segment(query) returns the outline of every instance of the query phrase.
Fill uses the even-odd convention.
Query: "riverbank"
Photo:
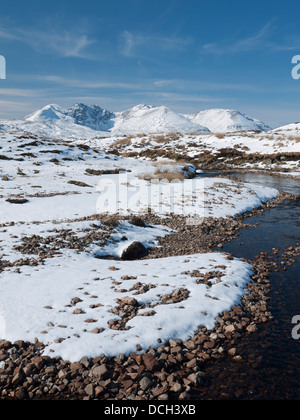
[[[247,293],[242,299],[242,304],[219,316],[216,321],[216,327],[212,330],[201,327],[189,341],[171,340],[155,349],[151,348],[145,354],[131,353],[129,357],[122,355],[117,358],[109,358],[103,355],[92,359],[85,358],[77,363],[70,363],[59,358],[52,358],[43,355],[44,345],[36,341],[34,345],[28,342],[18,341],[13,344],[6,341],[0,343],[1,383],[1,399],[96,399],[173,400],[186,400],[199,397],[210,386],[211,374],[206,374],[206,365],[212,361],[217,361],[228,355],[236,363],[240,363],[243,359],[238,350],[240,340],[257,331],[260,325],[268,322],[272,316],[268,309],[269,296],[271,287],[269,278],[270,270],[285,270],[300,253],[300,245],[282,254],[280,259],[276,263],[269,255],[261,254],[253,264],[254,272],[251,283],[247,286]],[[208,283],[210,278],[214,278],[214,273],[208,273],[204,281]],[[278,250],[274,250],[274,254],[278,259]],[[234,259],[229,254],[228,260]]]

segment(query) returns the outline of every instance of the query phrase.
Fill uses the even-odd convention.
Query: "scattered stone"
[[[139,383],[141,389],[144,391],[148,390],[152,385],[152,380],[147,376],[145,376]]]

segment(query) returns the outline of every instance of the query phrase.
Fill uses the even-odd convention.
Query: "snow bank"
[[[20,274],[8,270],[1,274],[0,293],[0,311],[5,321],[5,335],[2,328],[1,339],[7,339],[13,342],[20,339],[32,341],[37,338],[46,345],[45,355],[58,356],[71,361],[79,361],[83,356],[96,357],[103,353],[109,356],[116,356],[122,353],[128,354],[136,350],[137,343],[146,349],[150,346],[157,346],[157,340],[180,339],[185,340],[192,336],[199,325],[212,329],[218,314],[238,304],[245,293],[244,288],[250,280],[251,266],[239,260],[228,261],[224,254],[215,253],[151,260],[128,262],[115,262],[96,259],[84,254],[76,254],[70,251],[62,257],[47,260],[44,266],[36,267],[22,267]],[[110,310],[118,305],[115,299],[121,299],[128,296],[135,298],[141,304],[152,304],[153,316],[140,316],[145,310],[138,311],[136,316],[126,324],[132,328],[126,331],[109,329],[108,321],[121,319]],[[180,303],[162,304],[161,297],[181,288],[188,290],[190,296]],[[217,270],[219,279],[212,279],[212,287],[196,283],[197,279],[188,274],[198,269],[203,274]],[[155,286],[144,294],[135,295],[136,290],[130,291],[137,282]],[[76,296],[81,300],[75,307],[69,304]],[[95,328],[104,329],[100,334],[91,333]],[[73,309],[81,309],[84,313],[75,315]],[[85,323],[92,318],[95,322]],[[123,280],[132,276],[132,280]]]

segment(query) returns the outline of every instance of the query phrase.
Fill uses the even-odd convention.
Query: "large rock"
[[[123,252],[121,259],[127,261],[131,261],[140,259],[144,257],[148,254],[148,252],[144,245],[142,243],[138,242],[134,242],[125,250]]]

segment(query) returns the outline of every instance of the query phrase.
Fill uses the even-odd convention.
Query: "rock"
[[[228,351],[228,355],[231,357],[235,357],[237,353],[237,349],[235,348],[233,348]]]
[[[176,347],[177,346],[177,342],[175,340],[171,339],[170,338],[169,343],[171,347]]]
[[[192,369],[196,367],[197,367],[197,360],[195,359],[193,359],[187,363],[187,368]]]
[[[19,372],[13,377],[12,382],[12,384],[15,386],[19,385],[23,380],[23,377],[21,373]]]
[[[25,343],[24,342],[23,340],[19,340],[15,342],[14,345],[20,348],[23,348]]]
[[[134,383],[132,380],[127,380],[123,382],[123,386],[125,390],[129,389]]]
[[[140,259],[144,257],[149,253],[143,244],[139,242],[133,242],[127,249],[123,251],[121,258],[122,260],[127,261],[131,261]]]
[[[54,366],[50,366],[45,369],[45,374],[48,375],[55,375],[57,372],[57,368]]]
[[[12,344],[10,341],[3,341],[1,342],[0,343],[0,348],[5,350],[9,350],[7,349],[11,348]]]
[[[149,377],[145,376],[139,383],[141,389],[144,391],[148,390],[152,385],[152,381]]]
[[[204,347],[208,349],[213,349],[215,347],[215,343],[212,339],[211,341],[208,341],[204,343]]]
[[[171,391],[175,392],[176,393],[181,392],[182,388],[182,385],[178,383],[175,383],[171,389]]]
[[[255,324],[251,324],[253,325],[250,325],[246,328],[247,332],[251,333],[255,333],[257,330],[258,329],[256,325]]]
[[[28,397],[27,396],[24,390],[23,389],[19,389],[15,392],[15,396],[17,400],[24,400]]]
[[[81,359],[80,362],[85,368],[89,368],[90,364],[90,362],[87,357],[85,357]]]
[[[75,310],[74,310],[73,314],[76,315],[85,314],[85,312],[83,310],[79,309]]]
[[[135,298],[131,297],[126,297],[121,300],[122,304],[132,306],[138,306],[138,302]]]
[[[145,222],[140,218],[136,216],[133,216],[131,220],[130,221],[131,224],[136,226],[139,227],[144,227],[145,229],[146,225]]]
[[[151,372],[153,372],[157,370],[159,365],[159,363],[157,359],[152,355],[149,353],[148,353],[144,355],[143,354],[142,359],[143,363],[148,371]]]
[[[101,366],[94,367],[92,370],[92,376],[100,380],[100,381],[105,380],[109,377],[109,371],[106,366],[107,365],[99,365]]]
[[[235,332],[235,327],[234,325],[230,325],[225,327],[225,332],[227,333],[231,333]]]
[[[38,370],[40,370],[44,367],[45,363],[45,362],[42,357],[37,357],[33,359],[33,362],[35,366]]]
[[[97,397],[103,393],[104,392],[104,388],[100,386],[97,386],[95,390],[95,397]]]
[[[183,401],[181,400],[189,400],[190,398],[190,394],[189,396],[188,392],[184,392],[180,394],[179,399],[179,400]]]
[[[100,333],[100,329],[98,328],[96,328],[92,330],[91,333],[94,334],[99,334]]]
[[[83,367],[84,366],[80,363],[79,362],[75,363],[71,363],[70,365],[70,369],[76,371],[78,371],[82,369]]]
[[[57,375],[59,379],[64,379],[66,378],[68,374],[66,370],[61,369],[58,373],[58,375]]]
[[[159,397],[161,395],[165,394],[168,390],[168,385],[163,385],[162,387],[157,389],[153,392],[153,396],[155,397]]]
[[[169,395],[167,394],[163,394],[159,396],[158,399],[159,400],[165,401],[169,400]]]
[[[187,379],[192,383],[197,386],[203,386],[205,381],[204,380],[204,379],[206,375],[202,372],[199,372],[189,375]]]
[[[94,387],[92,384],[90,384],[86,386],[84,392],[85,390],[85,392],[88,396],[93,398],[95,394]]]
[[[82,300],[80,298],[76,297],[71,300],[71,305],[74,306],[77,304],[82,302]]]
[[[34,364],[33,363],[29,363],[24,367],[23,371],[26,377],[30,376],[35,369],[36,368]]]
[[[12,204],[25,204],[29,202],[27,199],[21,199],[13,198],[10,198],[6,199],[6,202],[8,202]]]
[[[184,344],[187,349],[191,351],[196,349],[196,345],[194,341],[190,340],[184,343]]]

